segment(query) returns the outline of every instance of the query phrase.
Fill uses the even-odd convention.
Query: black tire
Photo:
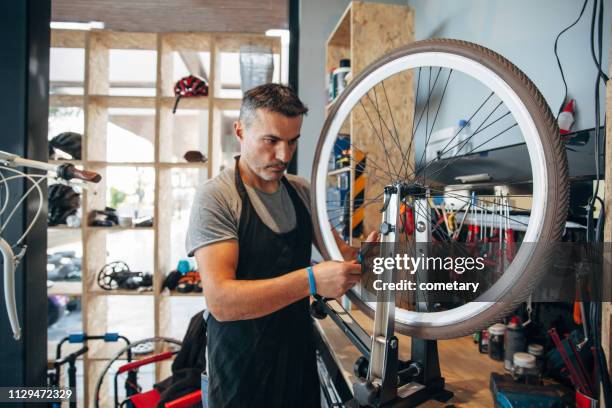
[[[316,170],[321,159],[321,152],[325,136],[339,108],[353,89],[368,75],[382,66],[398,58],[408,55],[426,52],[438,52],[462,56],[477,62],[493,71],[511,87],[526,107],[536,127],[543,146],[546,165],[547,193],[543,222],[538,242],[547,243],[559,241],[562,236],[566,219],[569,199],[568,167],[566,153],[554,117],[541,93],[526,75],[510,62],[500,55],[486,48],[469,42],[445,39],[435,39],[416,42],[393,51],[366,67],[342,93],[332,108],[324,125],[316,148],[312,174],[313,190],[311,197],[312,209],[316,208]],[[396,330],[404,334],[427,339],[444,339],[464,336],[486,327],[490,324],[499,320],[512,311],[529,296],[530,291],[539,280],[551,261],[550,250],[538,250],[525,259],[514,259],[523,266],[503,293],[499,293],[499,301],[494,303],[484,312],[450,325],[442,326],[412,326],[396,321]],[[315,228],[315,239],[325,259],[330,259],[330,255],[324,245],[317,212],[312,210]],[[368,316],[373,317],[375,311],[368,306],[354,292],[348,291],[348,296],[355,305]]]

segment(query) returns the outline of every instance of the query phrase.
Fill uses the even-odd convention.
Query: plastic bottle
[[[571,127],[574,121],[574,101],[572,98],[566,105],[561,112],[558,117],[558,123],[560,134],[564,135],[570,133]]]
[[[335,86],[336,97],[340,95],[347,85],[346,80],[346,76],[351,72],[350,63],[350,59],[342,59],[339,63],[339,67],[333,70],[333,82]]]
[[[328,102],[330,102],[334,100],[337,94],[334,81],[334,77],[333,72],[336,68],[331,68],[328,72],[327,76],[326,77],[326,84],[328,91]]]
[[[467,154],[471,153],[473,148],[473,144],[471,139],[472,133],[470,126],[470,124],[467,120],[461,119],[458,123],[457,133],[457,137],[452,143],[451,141],[451,146],[455,146],[452,151],[454,156]]]

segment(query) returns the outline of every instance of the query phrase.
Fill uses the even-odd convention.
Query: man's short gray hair
[[[305,115],[308,111],[308,109],[299,98],[293,89],[287,86],[279,84],[270,83],[255,87],[244,93],[241,105],[239,118],[245,127],[251,126],[256,117],[256,110],[260,108],[266,109],[272,112],[276,112],[288,117],[295,117]]]

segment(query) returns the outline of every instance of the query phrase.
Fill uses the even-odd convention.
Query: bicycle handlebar
[[[77,179],[96,183],[101,180],[101,176],[97,173],[90,171],[77,169],[74,165],[67,163],[56,165],[44,162],[22,158],[16,155],[4,151],[0,151],[0,161],[12,166],[19,166],[47,171],[53,171],[57,173],[58,177],[62,178],[66,180]]]
[[[58,166],[56,171],[59,177],[63,178],[66,180],[70,180],[74,178],[79,179],[90,182],[97,183],[101,180],[100,174],[90,171],[84,170],[80,170],[75,167],[71,164],[63,164]]]

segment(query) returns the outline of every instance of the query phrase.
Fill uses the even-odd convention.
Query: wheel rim
[[[443,52],[422,52],[398,57],[378,66],[366,75],[359,78],[347,88],[339,99],[324,127],[323,142],[319,151],[319,157],[326,158],[331,154],[336,138],[344,122],[363,97],[376,85],[398,73],[423,67],[443,67],[468,75],[477,80],[493,92],[504,103],[515,119],[525,141],[531,162],[533,206],[523,242],[537,242],[542,232],[544,216],[546,212],[548,180],[544,148],[536,125],[527,108],[517,93],[492,69],[469,58],[460,55]],[[471,302],[443,312],[420,313],[402,309],[396,310],[396,322],[416,328],[449,326],[471,318],[489,309],[494,302]],[[328,218],[328,208],[326,200],[327,168],[327,160],[319,160],[313,175],[315,194],[316,216],[322,240],[328,257],[335,260],[343,260],[342,256],[331,233],[332,224]],[[512,279],[522,272],[522,268],[531,255],[532,248],[521,246],[513,263],[499,280],[489,289],[503,294],[509,290]],[[353,294],[359,295],[358,288],[353,290]],[[370,308],[375,309],[375,304],[369,304]]]

